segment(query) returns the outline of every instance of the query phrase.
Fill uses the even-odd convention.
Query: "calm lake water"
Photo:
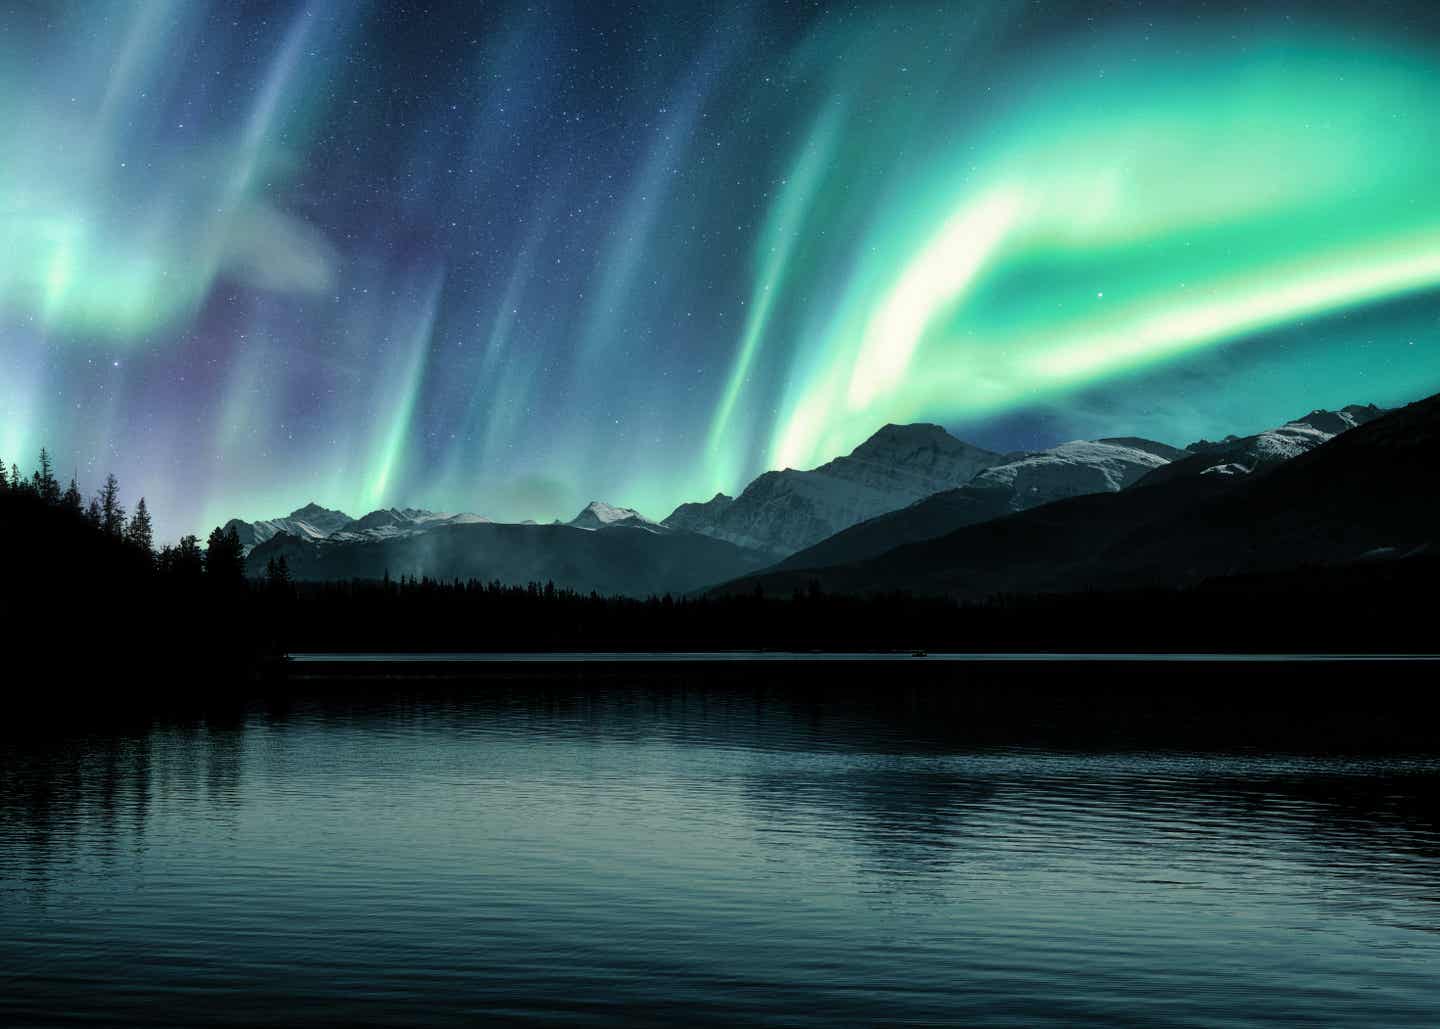
[[[484,1021],[594,1024],[805,1024],[1434,1026],[1440,1023],[1440,759],[1428,752],[1342,751],[1173,739],[1144,728],[1082,743],[1034,723],[983,724],[981,717],[886,690],[834,696],[772,688],[557,679],[482,685],[446,684],[263,700],[58,731],[6,730],[0,750],[0,1025],[468,1024]]]

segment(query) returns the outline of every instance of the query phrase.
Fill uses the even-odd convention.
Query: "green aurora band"
[[[811,361],[786,394],[767,457],[773,466],[805,466],[851,448],[885,421],[969,419],[1045,399],[1244,338],[1295,321],[1440,285],[1440,78],[1433,55],[1348,45],[1337,36],[1317,34],[1298,45],[1293,31],[1281,39],[1236,45],[1218,39],[1205,60],[1140,60],[1120,42],[1101,76],[1093,53],[1049,63],[989,132],[965,137],[948,156],[907,177],[858,241],[830,321],[808,342]],[[809,210],[826,190],[845,190],[851,167],[842,159],[817,175],[811,146],[802,154],[773,214],[787,238],[770,246],[760,267],[739,359],[719,410],[723,422],[741,392],[779,282],[786,280],[796,211]]]
[[[808,467],[851,449],[886,422],[932,421],[1000,450],[1082,436],[1139,433],[1182,445],[1200,435],[1261,429],[1316,405],[1405,403],[1440,387],[1440,18],[1406,36],[1417,9],[1333,18],[1303,5],[1292,12],[1078,15],[1069,4],[1004,3],[803,12],[743,1],[716,15],[661,2],[637,15],[657,44],[640,60],[596,4],[553,17],[536,5],[478,5],[450,32],[381,3],[293,2],[256,26],[205,0],[64,1],[0,19],[0,460],[29,465],[42,444],[89,490],[114,469],[131,499],[144,493],[166,539],[235,517],[269,517],[313,500],[353,513],[404,503],[510,519],[567,517],[593,497],[663,516],[678,503],[736,490],[767,467]]]

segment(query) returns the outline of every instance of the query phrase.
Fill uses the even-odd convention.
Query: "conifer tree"
[[[287,557],[283,554],[276,558],[272,558],[267,562],[266,575],[265,579],[267,590],[276,595],[287,595],[291,592],[292,580]]]
[[[128,542],[148,555],[153,551],[153,530],[145,499],[141,496],[127,526],[125,534]]]
[[[245,573],[243,547],[235,527],[231,526],[228,531],[217,526],[210,534],[207,540],[205,563],[207,576],[216,585],[237,585],[243,583]]]
[[[84,502],[74,475],[61,499],[62,506],[75,514],[79,515],[84,513]]]
[[[204,561],[197,536],[188,533],[180,539],[173,552],[170,570],[177,577],[187,581],[192,581],[200,578],[204,570]]]
[[[22,478],[17,464],[12,462],[10,470],[10,480],[11,488],[16,491],[23,491],[25,487],[25,483]]]
[[[35,492],[47,503],[54,504],[59,504],[61,492],[59,485],[53,473],[53,464],[46,448],[41,447],[39,458],[39,467],[33,475]]]
[[[9,481],[8,472],[2,460],[0,463],[0,493],[9,490]]]
[[[119,500],[118,483],[113,473],[107,476],[99,498],[101,528],[106,534],[115,538],[120,538],[124,535],[125,523],[125,511]]]
[[[98,496],[92,496],[85,512],[85,517],[87,521],[97,529],[101,527],[103,519],[100,502]]]

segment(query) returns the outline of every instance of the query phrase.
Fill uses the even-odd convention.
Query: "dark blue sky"
[[[28,465],[42,443],[88,488],[113,469],[129,495],[147,494],[164,537],[316,501],[352,511],[409,503],[509,518],[567,516],[592,496],[639,507],[654,518],[777,464],[812,464],[852,447],[885,421],[933,420],[995,448],[1044,446],[1072,436],[1143,433],[1176,443],[1264,426],[1319,405],[1412,400],[1440,383],[1440,193],[1440,65],[1434,5],[1016,4],[246,3],[144,0],[0,6],[0,238],[10,253],[0,279],[0,458]]]

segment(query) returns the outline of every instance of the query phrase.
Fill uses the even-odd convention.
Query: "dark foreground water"
[[[1440,1025],[1440,761],[1424,750],[1354,750],[1181,738],[1142,718],[1137,728],[1076,740],[1059,721],[951,709],[876,682],[869,693],[837,695],[766,685],[760,672],[746,685],[557,680],[396,687],[359,695],[331,685],[311,699],[253,700],[99,726],[7,731],[0,739],[0,1024],[209,1025],[580,1023],[1422,1026]]]

